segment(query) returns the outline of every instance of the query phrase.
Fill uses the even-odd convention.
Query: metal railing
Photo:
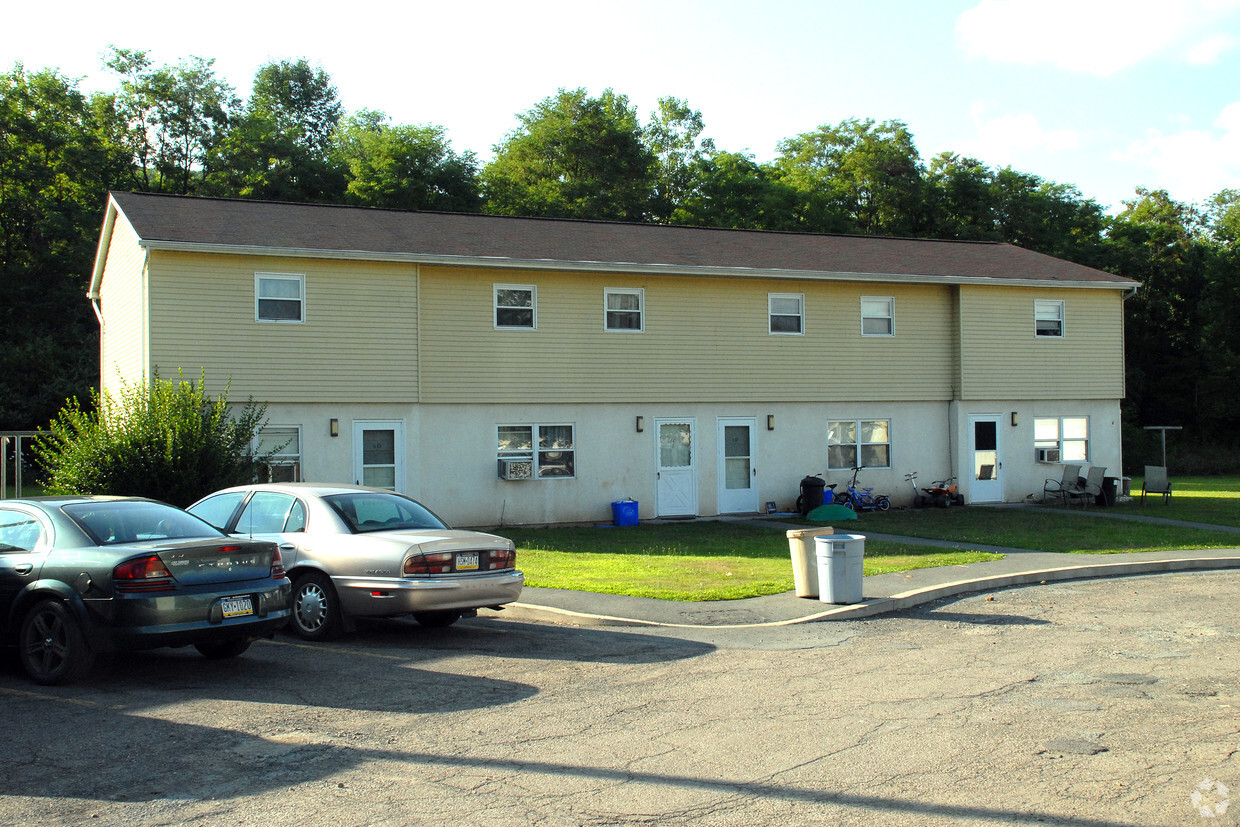
[[[23,450],[37,434],[33,431],[0,431],[0,499],[22,496],[23,486],[22,478],[24,461]],[[13,479],[13,493],[10,494],[10,479]]]

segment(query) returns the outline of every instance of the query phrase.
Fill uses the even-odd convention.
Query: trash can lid
[[[822,535],[831,535],[835,530],[831,527],[804,529],[787,530],[786,535],[787,539],[805,539]]]

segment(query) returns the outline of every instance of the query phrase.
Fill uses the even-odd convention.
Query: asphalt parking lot
[[[1240,792],[1240,575],[1233,570],[1076,582],[986,592],[864,620],[756,629],[657,629],[578,627],[517,619],[480,618],[435,631],[404,621],[376,622],[335,643],[310,645],[282,635],[232,662],[208,661],[190,650],[167,650],[103,659],[84,682],[58,689],[33,686],[8,658],[0,670],[5,747],[0,753],[0,822],[7,824],[478,824],[1017,824],[1118,825],[1235,824]]]

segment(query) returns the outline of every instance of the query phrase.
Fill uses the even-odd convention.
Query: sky
[[[305,58],[331,76],[346,110],[380,109],[396,124],[442,125],[457,152],[473,151],[484,163],[518,123],[516,117],[561,88],[625,94],[645,121],[663,96],[678,97],[700,112],[718,148],[770,161],[781,140],[852,118],[905,122],[924,161],[949,151],[1074,187],[1114,212],[1140,188],[1166,190],[1177,200],[1198,204],[1224,188],[1240,188],[1240,0],[740,0],[511,1],[471,0],[372,0],[363,4],[219,0],[210,4],[132,2],[123,6],[64,0],[11,6],[0,24],[0,70],[56,68],[87,92],[115,90],[119,79],[102,66],[111,46],[146,51],[156,65],[175,64],[190,56],[214,59],[215,72],[246,98],[257,68],[272,61]]]

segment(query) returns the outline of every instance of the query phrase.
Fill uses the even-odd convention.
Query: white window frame
[[[768,293],[768,334],[773,335],[805,335],[805,299],[803,293]],[[798,309],[795,314],[786,312],[776,313],[774,303],[778,300],[795,300],[798,304]],[[796,318],[798,330],[776,330],[774,320],[778,318]]]
[[[499,423],[496,428],[497,460],[523,460],[532,462],[534,467],[533,479],[572,479],[576,477],[576,426],[572,423]],[[500,434],[503,429],[529,429],[529,445],[505,448],[500,441]],[[550,444],[551,429],[569,428],[569,445]],[[566,467],[563,462],[564,454],[568,454]],[[568,474],[558,469],[569,468]]]
[[[1075,416],[1035,416],[1034,421],[1034,443],[1035,451],[1042,448],[1059,450],[1060,463],[1090,463],[1092,436],[1092,429],[1089,416]],[[1068,438],[1065,434],[1069,429],[1064,424],[1084,422],[1084,437],[1073,436]]]
[[[892,468],[892,421],[890,417],[871,417],[852,419],[828,419],[828,470],[850,470],[859,465],[868,468]],[[886,441],[863,441],[862,436],[864,423],[884,423],[886,435]],[[854,463],[845,465],[833,464],[831,447],[849,446],[853,449]],[[872,450],[874,446],[885,446],[887,459],[886,464],[881,465],[864,462],[867,447]],[[851,425],[852,441],[832,440],[833,424]]]
[[[1066,328],[1065,302],[1061,300],[1034,300],[1034,313],[1035,327],[1034,332],[1036,338],[1066,338]],[[1058,326],[1058,332],[1051,332],[1043,333],[1040,326],[1042,322],[1055,321]]]
[[[256,435],[252,444],[252,453],[257,458],[264,453],[263,443],[265,439],[274,444],[282,446],[260,470],[260,482],[302,482],[302,430],[300,425],[279,425],[269,424],[260,429]],[[275,480],[272,469],[277,468],[291,468],[292,478],[289,480]]]
[[[891,337],[895,336],[894,321],[894,297],[862,296],[860,300],[861,314],[861,335],[869,337]],[[867,331],[867,321],[880,320],[885,322],[886,330],[879,332]],[[881,303],[884,307],[884,312],[878,314],[871,312],[867,314],[867,303],[874,305]]]
[[[497,284],[493,284],[493,324],[495,329],[502,330],[537,330],[537,286],[520,284]],[[499,318],[500,310],[525,310],[524,306],[500,305],[500,292],[505,290],[518,291],[527,291],[530,295],[530,302],[531,320],[530,324],[501,324]]]
[[[301,324],[306,322],[306,315],[305,274],[266,272],[256,272],[254,284],[255,294],[255,305],[254,309],[256,322],[268,324]],[[260,309],[262,301],[298,302],[298,319],[268,318],[262,316]],[[274,281],[297,282],[297,298],[263,296],[261,287],[264,280]]]
[[[644,288],[604,288],[604,328],[606,332],[623,333],[644,333]],[[636,310],[614,309],[610,308],[610,299],[612,295],[636,296],[638,305]],[[635,328],[625,327],[615,327],[611,326],[612,314],[621,314],[630,315],[636,313],[639,325]]]

